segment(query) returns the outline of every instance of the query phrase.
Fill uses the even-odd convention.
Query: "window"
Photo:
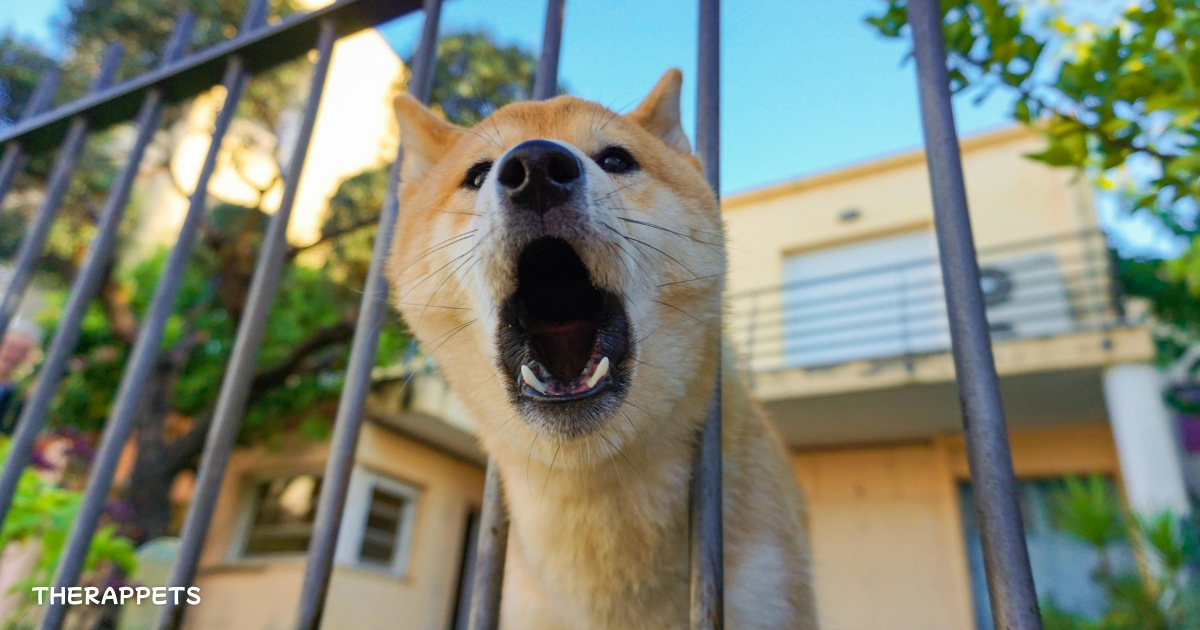
[[[375,473],[355,468],[348,490],[336,555],[339,565],[382,571],[399,576],[406,572],[408,552],[414,522],[417,491],[404,483]],[[239,558],[273,557],[305,554],[313,532],[314,520],[322,484],[321,474],[303,472],[262,478],[253,483],[242,520],[240,543],[234,546]]]
[[[1108,597],[1102,586],[1091,578],[1101,559],[1092,547],[1072,537],[1055,525],[1051,512],[1052,496],[1064,486],[1061,479],[1018,481],[1018,493],[1024,524],[1036,594],[1040,602],[1053,601],[1056,607],[1096,619],[1106,608]],[[977,630],[994,630],[983,562],[981,541],[975,517],[971,484],[963,483],[959,488]],[[1106,552],[1108,562],[1115,570],[1134,567],[1133,552],[1127,544],[1113,544]]]
[[[285,554],[304,554],[312,534],[314,517],[321,485],[321,477],[313,474],[297,474],[277,477],[255,483],[253,494],[253,519],[245,536],[243,556],[255,556]]]
[[[394,479],[360,469],[354,472],[348,493],[342,531],[339,537],[337,556],[339,564],[386,572],[398,576],[406,574],[409,547],[413,528],[417,492],[414,488]]]

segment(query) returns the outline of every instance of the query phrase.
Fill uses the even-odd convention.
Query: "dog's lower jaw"
[[[504,610],[506,630],[541,628],[585,628],[592,630],[639,628],[650,630],[688,627],[688,500],[695,436],[702,425],[711,393],[712,371],[703,371],[668,416],[678,420],[675,434],[659,432],[646,442],[627,442],[620,455],[587,467],[553,466],[540,462],[501,440],[484,440],[491,457],[500,468],[512,520]],[[798,497],[785,454],[741,385],[727,382],[725,389],[725,527],[727,614],[731,628],[812,630],[815,625]]]

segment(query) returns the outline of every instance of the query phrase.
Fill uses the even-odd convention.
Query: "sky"
[[[908,50],[907,42],[878,38],[861,19],[885,4],[882,0],[727,0],[723,3],[722,82],[722,187],[725,195],[920,147],[921,138],[913,64],[902,62]],[[559,76],[571,93],[624,111],[636,105],[668,67],[681,67],[685,77],[684,124],[690,135],[694,126],[697,0],[568,0]],[[442,31],[485,30],[502,43],[514,43],[532,51],[540,50],[546,0],[449,0],[443,8]],[[53,22],[63,12],[63,0],[0,0],[0,28],[59,49]],[[995,99],[979,107],[961,101],[957,111],[961,133],[973,134],[1007,125],[1008,104]],[[382,26],[380,31],[401,55],[411,55],[423,20],[419,13]]]
[[[863,16],[886,5],[882,0],[726,0],[722,4],[722,189],[729,194],[920,147],[921,140],[914,67],[902,62],[908,50],[907,42],[881,39],[863,23]],[[621,111],[634,107],[667,68],[680,67],[685,74],[684,124],[690,135],[694,125],[697,24],[696,0],[651,0],[616,2],[609,0],[567,0],[559,76],[572,94],[597,101]],[[453,0],[445,4],[441,31],[488,30],[498,41],[540,49],[545,0]],[[997,99],[978,108],[965,101],[958,110],[960,130],[968,135],[1008,125],[1008,104]],[[403,54],[410,55],[418,37],[422,18],[416,15],[385,26],[380,32]]]
[[[908,41],[881,39],[862,19],[886,6],[884,0],[725,0],[722,4],[722,194],[728,195],[920,148],[921,136],[914,65],[906,60]],[[625,111],[636,105],[668,67],[684,70],[684,126],[694,139],[697,0],[567,0],[559,78],[571,93]],[[441,32],[487,31],[501,44],[516,44],[534,52],[540,49],[546,0],[448,0],[444,5]],[[42,43],[52,50],[60,47],[52,23],[63,11],[63,0],[0,0],[0,31],[7,30]],[[960,136],[969,136],[1011,125],[1009,100],[998,94],[977,105],[972,96],[956,97],[955,112]],[[1103,222],[1125,234],[1131,243],[1154,244],[1162,238],[1146,221],[1123,219],[1113,204],[1100,201]],[[415,46],[423,17],[419,12],[381,26],[379,30],[398,53],[408,58]]]

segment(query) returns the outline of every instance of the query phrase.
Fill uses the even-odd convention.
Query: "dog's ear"
[[[680,94],[682,82],[682,73],[678,68],[672,68],[661,77],[651,92],[636,109],[626,116],[646,130],[660,138],[668,146],[686,154],[691,154],[691,146],[682,127],[680,117]]]
[[[402,93],[394,99],[395,112],[401,128],[401,138],[404,154],[401,170],[402,180],[411,182],[417,180],[442,158],[451,145],[459,128],[451,123],[446,122],[408,93]]]

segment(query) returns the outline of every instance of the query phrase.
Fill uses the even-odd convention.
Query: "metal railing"
[[[27,463],[79,334],[80,322],[114,256],[116,231],[147,144],[159,126],[163,108],[223,84],[226,93],[186,216],[128,360],[77,517],[53,579],[55,588],[76,585],[122,448],[132,428],[136,402],[142,397],[206,207],[206,191],[222,141],[251,76],[316,49],[317,59],[297,143],[287,169],[283,202],[268,224],[247,304],[223,380],[169,586],[191,585],[226,465],[247,403],[247,387],[283,265],[286,231],[335,40],[421,8],[418,0],[347,0],[266,26],[266,0],[252,0],[236,37],[204,50],[184,55],[192,18],[181,15],[159,68],[110,86],[122,52],[110,48],[88,95],[43,113],[57,80],[48,73],[16,126],[0,133],[0,201],[5,196],[28,153],[59,148],[44,199],[23,239],[0,309],[0,335],[24,294],[88,133],[133,120],[138,136],[110,191],[82,269],[76,277],[37,384],[22,414],[0,480],[0,523],[8,515],[19,476]],[[909,0],[910,11],[948,317],[962,403],[996,627],[1027,630],[1040,628],[1020,519],[966,204],[951,108],[939,6],[935,0]],[[381,271],[400,209],[397,193],[399,159],[392,166],[338,412],[306,570],[297,629],[310,630],[320,625],[339,523],[374,360],[387,287]],[[708,417],[698,444],[691,503],[691,628],[712,629],[724,627],[721,480],[721,390],[715,387]],[[470,627],[476,630],[496,629],[508,529],[497,470],[489,465]],[[714,190],[719,190],[719,0],[699,0],[697,149]],[[554,95],[565,0],[548,0],[543,48],[534,93],[537,99]],[[424,0],[425,22],[409,90],[428,101],[441,0]],[[58,630],[64,621],[65,605],[51,603],[38,625],[41,630]],[[185,607],[164,607],[156,628],[179,627]]]
[[[903,362],[911,369],[918,357],[950,351],[952,343],[947,304],[939,260],[936,256],[882,264],[868,260],[857,269],[829,275],[796,274],[784,284],[730,296],[730,313],[725,335],[736,341],[750,370],[758,372],[798,368],[821,368],[858,361]],[[1023,241],[980,250],[980,279],[992,343],[1103,330],[1123,325],[1125,317],[1106,237],[1098,230]],[[868,241],[860,251],[870,250]]]

